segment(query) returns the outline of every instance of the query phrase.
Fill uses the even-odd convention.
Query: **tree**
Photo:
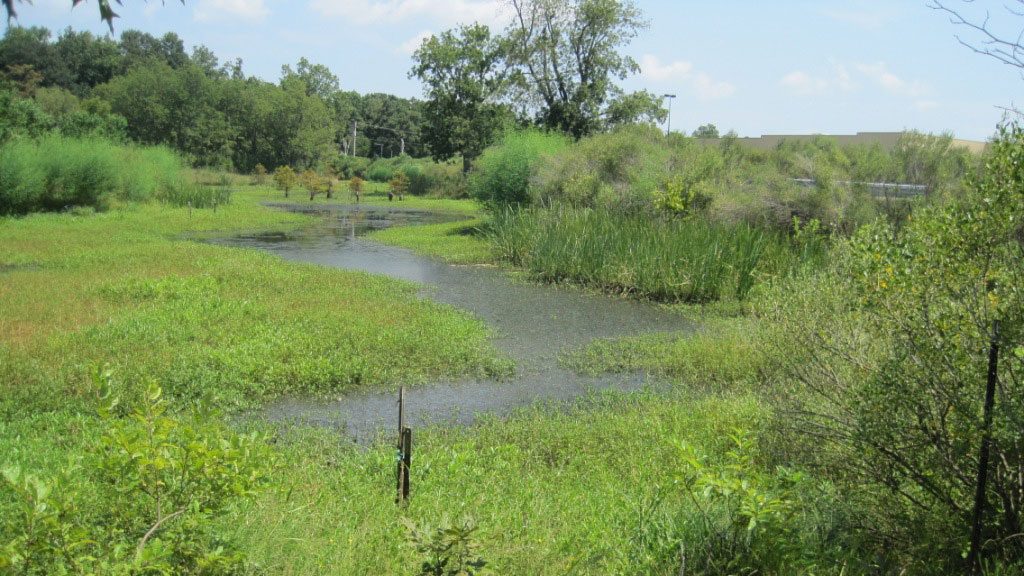
[[[399,200],[402,200],[409,188],[409,179],[403,170],[398,170],[393,178],[388,182],[392,193],[397,196]]]
[[[275,184],[279,189],[283,190],[286,198],[289,196],[289,190],[297,184],[298,177],[290,166],[284,165],[277,168],[274,173],[274,180]]]
[[[957,40],[963,45],[978,53],[991,57],[1007,65],[1020,69],[1024,69],[1024,38],[1020,33],[1008,36],[1004,36],[992,28],[990,14],[986,11],[984,18],[971,18],[963,12],[954,8],[945,0],[932,0],[930,7],[948,14],[953,24],[970,30],[980,38],[979,40],[966,40],[957,35]],[[1024,17],[1024,0],[1016,0],[1012,3],[1020,5],[1016,10],[1009,5],[1002,6],[1010,16]],[[969,4],[970,0],[963,0]]]
[[[492,36],[487,26],[475,24],[429,37],[413,55],[415,63],[410,73],[424,82],[427,101],[424,107],[425,123],[423,129],[423,137],[436,161],[444,161],[461,154],[463,160],[463,172],[468,172],[472,161],[493,142],[503,123],[511,117],[509,110],[495,101],[504,91],[507,75],[502,69],[507,47],[500,39]]]
[[[310,202],[314,199],[315,195],[325,192],[327,189],[327,185],[323,178],[313,170],[307,169],[300,174],[299,179],[302,185],[310,193]]]
[[[357,203],[360,201],[361,192],[362,192],[364,184],[364,180],[358,176],[354,176],[348,181],[349,189],[353,194]]]
[[[640,70],[635,60],[618,52],[646,25],[632,0],[510,0],[514,11],[513,23],[508,31],[511,64],[516,68],[520,86],[540,125],[570,134],[577,139],[602,128],[601,118],[606,107],[621,91],[613,82]]]
[[[720,137],[718,128],[712,123],[708,123],[700,126],[695,130],[693,131],[692,136],[696,138],[701,138],[716,139]]]
[[[663,122],[667,116],[667,112],[662,103],[662,98],[646,90],[642,90],[628,94],[623,94],[611,101],[604,112],[604,124],[606,128],[611,129],[624,125],[641,123],[654,125]]]
[[[326,101],[330,100],[333,95],[341,89],[338,77],[331,72],[329,68],[321,64],[314,64],[304,57],[301,57],[294,71],[289,65],[282,66],[282,83],[285,79],[293,78],[299,79],[305,83],[307,95],[312,96],[317,96]]]

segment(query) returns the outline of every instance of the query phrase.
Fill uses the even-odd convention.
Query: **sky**
[[[912,129],[935,133],[949,131],[959,138],[982,140],[989,138],[1024,84],[1021,71],[961,46],[956,36],[972,42],[977,37],[951,23],[948,15],[928,7],[927,0],[673,0],[635,0],[649,25],[623,50],[640,64],[641,72],[622,81],[624,89],[676,94],[671,107],[671,129],[690,131],[702,124],[713,123],[723,132],[731,129],[742,135],[813,133],[831,134]],[[425,36],[475,20],[500,30],[509,21],[504,0],[186,0],[184,5],[176,0],[125,0],[115,24],[115,34],[132,27],[159,36],[171,30],[183,38],[187,49],[205,44],[223,61],[242,58],[246,73],[276,82],[282,66],[304,57],[333,69],[344,89],[421,98],[423,89],[417,80],[408,78],[412,53]],[[72,10],[72,0],[36,0],[18,5],[20,25],[109,33],[105,23],[100,23],[95,0],[87,0]],[[1024,17],[1009,15],[999,0],[946,0],[973,18],[982,18],[988,9],[993,27],[1015,38],[1024,27]]]

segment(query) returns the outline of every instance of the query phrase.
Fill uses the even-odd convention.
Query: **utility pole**
[[[351,155],[356,156],[357,129],[357,121],[354,120],[352,130],[352,140]]]
[[[668,136],[671,130],[671,114],[672,102],[676,95],[674,94],[662,94],[662,99],[667,98],[669,103],[668,106],[668,112],[666,132],[666,136]]]
[[[405,143],[404,136],[402,136],[400,140],[400,156],[404,155],[405,153]]]

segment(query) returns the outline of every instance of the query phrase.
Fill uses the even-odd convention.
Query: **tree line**
[[[159,37],[129,29],[117,40],[68,29],[55,38],[47,28],[10,27],[0,43],[0,100],[7,104],[0,113],[0,137],[20,132],[32,134],[54,128],[76,137],[90,131],[111,138],[124,138],[146,144],[165,144],[177,150],[194,165],[250,171],[258,164],[271,168],[285,164],[308,168],[336,155],[387,156],[405,153],[416,157],[429,154],[420,136],[423,102],[381,93],[362,94],[341,89],[340,80],[327,67],[302,58],[295,66],[285,65],[277,84],[244,74],[241,59],[223,62],[206,46],[197,46],[189,53],[180,37],[172,32]],[[359,127],[353,144],[353,122]]]

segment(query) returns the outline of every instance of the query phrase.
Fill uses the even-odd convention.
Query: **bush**
[[[783,300],[772,317],[801,344],[797,354],[785,354],[798,387],[792,399],[794,434],[815,431],[807,441],[831,469],[846,469],[852,484],[864,486],[873,503],[868,513],[883,546],[895,547],[912,561],[932,567],[935,573],[959,572],[972,518],[980,444],[986,433],[982,419],[990,345],[994,340],[1004,351],[997,370],[998,390],[991,428],[992,461],[987,488],[983,556],[1005,566],[1021,566],[1024,550],[1018,535],[1024,522],[1024,346],[1024,275],[1020,257],[1024,239],[1024,130],[1016,126],[1005,129],[994,143],[983,174],[973,179],[964,197],[918,210],[900,229],[882,221],[860,230],[842,250],[831,280],[813,282]],[[830,450],[821,450],[823,440],[831,441]]]
[[[93,372],[104,394],[101,411],[105,431],[91,452],[82,456],[81,467],[65,468],[63,476],[45,479],[28,474],[15,466],[4,466],[0,479],[0,511],[0,534],[6,541],[0,549],[0,571],[30,575],[83,573],[134,574],[148,573],[181,574],[238,574],[247,570],[246,559],[213,533],[212,519],[233,501],[251,496],[268,480],[273,459],[264,439],[256,435],[238,435],[222,424],[196,417],[170,416],[158,385],[151,385],[142,406],[127,417],[117,418],[118,399],[110,393],[109,374]]]
[[[554,154],[568,146],[568,141],[564,136],[533,130],[506,133],[500,143],[487,149],[477,160],[473,171],[470,176],[470,191],[473,197],[488,205],[499,206],[514,204],[529,204],[531,200],[531,180],[535,174],[541,159]]]
[[[364,157],[344,156],[336,156],[330,162],[332,168],[342,179],[350,179],[357,176],[364,179],[366,178],[366,172],[370,164],[370,160]]]

